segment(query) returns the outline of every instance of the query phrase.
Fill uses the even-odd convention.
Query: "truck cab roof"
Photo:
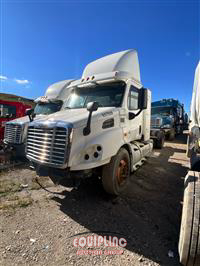
[[[152,108],[157,107],[174,107],[183,106],[178,100],[172,99],[163,99],[159,101],[152,102]]]
[[[37,104],[37,102],[60,101],[66,98],[69,92],[67,87],[68,87],[73,80],[71,79],[69,80],[65,80],[57,82],[49,86],[46,91],[45,96],[38,97],[35,101]]]
[[[133,79],[137,83],[141,84],[140,73],[139,63],[137,51],[133,49],[129,50],[123,51],[106,56],[103,57],[88,64],[83,71],[82,78],[76,81],[71,83],[69,87],[80,86],[86,86],[91,85],[95,83],[105,82],[105,80],[109,81],[122,80]]]

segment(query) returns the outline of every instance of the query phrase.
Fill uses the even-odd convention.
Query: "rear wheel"
[[[179,248],[180,262],[185,266],[196,266],[200,265],[200,234],[199,230],[200,226],[200,173],[196,172],[190,171],[187,176],[185,180],[185,185],[184,198],[182,216],[180,235],[179,244]]]
[[[162,149],[164,145],[164,143],[165,137],[164,132],[159,132],[159,136],[158,134],[157,139],[155,139],[155,148],[160,149]]]
[[[108,164],[103,167],[102,180],[103,186],[106,192],[113,195],[118,195],[123,191],[126,186],[129,179],[130,173],[130,159],[129,154],[127,150],[123,148],[121,148],[117,154],[117,155],[112,158],[109,164]]]
[[[168,139],[171,141],[175,139],[175,130],[173,129],[171,129],[169,135]]]

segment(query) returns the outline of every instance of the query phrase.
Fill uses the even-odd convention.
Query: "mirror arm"
[[[90,134],[91,130],[90,125],[91,127],[91,123],[92,111],[90,111],[89,114],[86,127],[83,129],[83,135],[86,136]]]
[[[30,122],[34,121],[33,120],[32,116],[30,115],[28,115]]]
[[[34,112],[34,109],[27,109],[25,113],[27,115],[28,115],[30,121],[31,123],[34,119],[36,115]]]
[[[141,109],[137,112],[139,113],[136,113],[134,118],[138,116],[143,110]]]
[[[131,119],[129,120],[135,119],[142,111],[142,109],[141,109],[137,112],[139,113],[134,114],[134,117]]]
[[[30,122],[34,121],[34,119],[36,115],[33,113],[28,115]]]

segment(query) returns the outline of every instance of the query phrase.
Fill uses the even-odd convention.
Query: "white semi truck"
[[[26,156],[33,164],[40,175],[48,174],[53,180],[57,181],[61,178],[66,181],[71,179],[75,182],[83,178],[95,174],[102,178],[103,187],[108,193],[116,195],[120,194],[128,182],[130,173],[138,168],[152,152],[153,144],[150,138],[150,126],[151,94],[150,90],[144,88],[141,83],[138,56],[136,50],[129,50],[106,56],[91,63],[86,66],[81,79],[73,82],[68,86],[71,92],[69,98],[64,104],[62,110],[39,121],[35,121],[29,124],[26,148]]]
[[[40,119],[52,113],[54,113],[60,110],[63,104],[64,100],[68,97],[69,91],[67,87],[74,80],[64,80],[53,84],[48,87],[45,93],[45,96],[38,97],[35,101],[36,105],[34,109],[27,110],[27,116],[26,116],[12,120],[6,123],[5,130],[4,139],[4,143],[15,148],[17,156],[25,156],[25,148],[24,144],[26,140],[27,132],[28,125],[30,121]]]
[[[180,231],[179,248],[180,262],[185,266],[200,266],[200,61],[196,69],[194,83],[193,93],[191,105],[191,113],[189,129],[188,144],[188,148],[187,153],[190,160],[190,167],[191,169],[188,173],[185,179],[184,197],[182,213],[181,229]]]
[[[150,137],[151,93],[149,89],[145,89],[141,83],[138,56],[136,50],[128,50],[106,56],[95,61],[87,65],[83,73],[82,78],[71,83],[68,87],[70,94],[61,111],[29,124],[26,147],[26,156],[31,161],[39,175],[47,175],[57,182],[78,182],[82,178],[89,177],[94,174],[102,178],[103,187],[108,193],[116,195],[120,194],[126,186],[129,180],[130,173],[142,165],[146,158],[151,154],[153,147],[153,143]]]

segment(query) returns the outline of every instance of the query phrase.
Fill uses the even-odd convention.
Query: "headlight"
[[[171,128],[171,124],[166,124],[161,127],[163,128]]]
[[[70,131],[69,139],[70,145],[72,142],[74,131],[73,127]]]

